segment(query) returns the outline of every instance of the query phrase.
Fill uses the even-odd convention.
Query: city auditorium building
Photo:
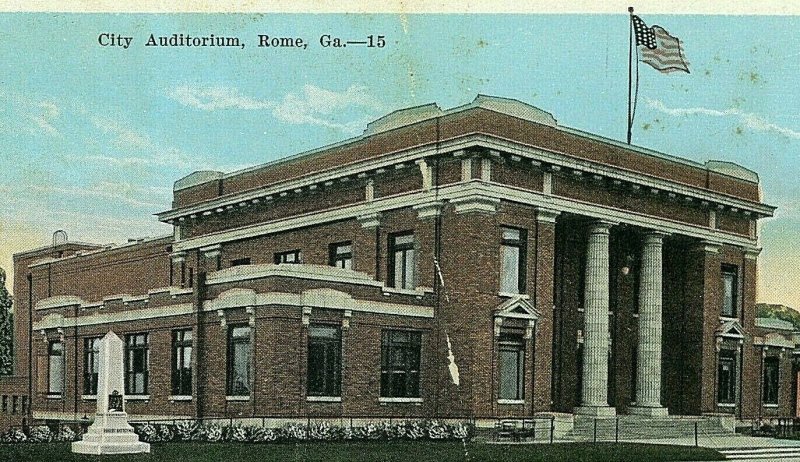
[[[95,413],[98,339],[111,329],[125,341],[126,411],[137,417],[272,417],[337,416],[412,417],[516,417],[552,413],[598,416],[633,414],[649,416],[727,414],[740,418],[795,415],[794,332],[755,318],[759,219],[772,216],[775,208],[762,202],[757,174],[727,161],[698,163],[628,145],[559,125],[549,113],[515,100],[480,95],[470,104],[446,110],[432,104],[396,111],[369,124],[361,137],[236,172],[198,171],[175,182],[172,207],[156,216],[174,227],[174,235],[113,246],[65,242],[15,255],[16,373],[28,387],[24,412],[34,419],[71,420]],[[459,371],[459,385],[454,383],[448,358],[450,351]]]

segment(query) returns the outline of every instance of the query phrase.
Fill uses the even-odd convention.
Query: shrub
[[[190,421],[181,421],[176,423],[175,428],[175,432],[178,438],[183,441],[189,441],[195,439],[197,436],[199,425],[194,421]]]
[[[205,441],[212,442],[217,442],[223,440],[223,431],[222,427],[216,424],[211,424],[204,426],[204,431]]]
[[[281,433],[283,438],[291,441],[305,441],[307,438],[307,430],[305,425],[295,423],[291,423],[281,428]]]
[[[175,439],[175,433],[170,425],[162,424],[157,426],[159,436],[158,441],[167,442],[171,441]]]
[[[150,443],[157,442],[160,440],[160,436],[158,430],[153,424],[145,423],[138,427],[138,429],[134,427],[136,431],[140,437],[142,441]]]
[[[428,422],[427,421],[427,426],[428,434],[429,438],[435,440],[440,440],[449,438],[451,434],[447,425],[437,420],[433,420]]]
[[[0,435],[0,442],[5,443],[12,443],[23,442],[27,440],[27,437],[23,431],[19,429],[12,429]]]
[[[409,439],[414,440],[423,439],[426,435],[426,431],[423,425],[416,421],[412,421],[407,423],[406,428],[406,435]]]
[[[309,429],[309,439],[313,440],[326,441],[341,439],[342,433],[339,427],[335,427],[326,422],[319,422],[311,425]]]
[[[227,427],[226,436],[225,440],[232,442],[248,442],[247,434],[246,430],[242,427],[238,426],[234,426],[232,427]]]
[[[45,426],[37,426],[30,429],[28,437],[28,441],[33,442],[48,442],[52,441],[53,435],[49,427]]]
[[[65,442],[70,442],[77,441],[78,437],[77,433],[68,426],[61,426],[58,431],[54,436],[54,441]]]

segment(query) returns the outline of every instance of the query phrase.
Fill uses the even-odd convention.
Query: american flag
[[[662,27],[655,25],[649,28],[639,16],[632,15],[637,47],[639,51],[639,59],[662,73],[681,71],[689,73],[688,64],[683,55],[683,49],[680,40],[672,36]]]

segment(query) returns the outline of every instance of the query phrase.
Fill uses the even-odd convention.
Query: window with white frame
[[[148,391],[149,358],[148,337],[148,333],[126,334],[125,354],[126,358],[126,394],[131,395],[146,395]]]
[[[500,381],[499,398],[506,400],[524,400],[525,352],[525,343],[522,335],[510,334],[502,333],[499,339],[499,375]]]
[[[100,343],[101,337],[84,338],[84,374],[83,393],[86,395],[97,395]]]
[[[390,234],[388,243],[389,249],[388,280],[387,282],[390,287],[405,289],[415,289],[415,241],[413,232],[403,232],[399,233]]]
[[[779,398],[779,376],[780,368],[779,357],[769,356],[764,359],[763,390],[763,403],[769,405],[777,405]]]
[[[352,242],[348,241],[346,242],[336,243],[329,245],[329,265],[332,266],[345,269],[352,269],[352,262],[353,258],[352,249]]]
[[[239,325],[237,326],[230,326],[228,330],[228,352],[227,375],[227,394],[230,396],[248,396],[250,393],[251,366],[250,368],[251,354],[251,330],[249,326],[245,325]]]
[[[48,344],[48,395],[62,395],[64,390],[64,361],[63,342],[59,341],[50,341]]]
[[[738,379],[738,370],[735,351],[723,349],[719,351],[718,364],[718,396],[717,400],[719,404],[736,404],[736,386]]]
[[[308,382],[307,395],[312,396],[338,397],[341,393],[341,327],[331,325],[310,325],[308,333]]]
[[[381,362],[381,385],[380,396],[387,398],[418,398],[420,394],[420,368],[421,346],[421,332],[398,330],[383,330],[382,335]]]
[[[297,264],[301,263],[301,252],[298,248],[298,250],[294,250],[276,253],[274,255],[274,264]]]
[[[501,247],[500,292],[516,294],[524,293],[526,289],[526,260],[527,230],[508,227],[501,227]]]

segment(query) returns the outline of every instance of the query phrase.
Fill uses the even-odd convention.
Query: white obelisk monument
[[[83,436],[82,441],[72,442],[72,452],[87,454],[113,454],[150,453],[150,445],[144,442],[140,442],[132,427],[127,423],[127,415],[124,409],[124,371],[123,366],[124,356],[123,341],[114,333],[109,331],[100,342],[98,375],[97,408],[94,422]]]

